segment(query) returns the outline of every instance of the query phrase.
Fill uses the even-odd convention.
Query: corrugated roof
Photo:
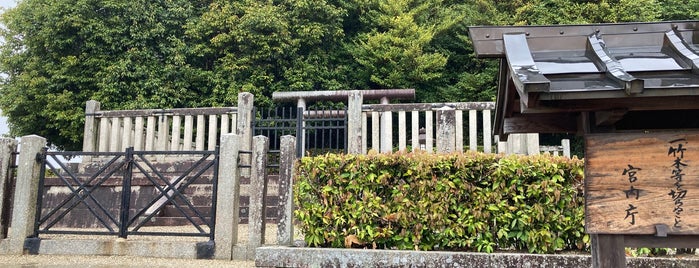
[[[636,126],[628,126],[644,111],[683,111],[692,113],[699,109],[699,21],[679,21],[674,22],[574,25],[528,26],[513,26],[509,27],[489,26],[470,27],[469,31],[477,57],[501,59],[500,76],[495,127],[496,134],[532,132],[576,132],[588,127],[603,127],[615,129],[674,128],[699,127],[699,119],[696,125],[684,123],[677,126],[663,122],[650,122]]]

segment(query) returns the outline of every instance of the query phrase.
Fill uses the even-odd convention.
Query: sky
[[[0,117],[0,136],[2,136],[8,133],[9,129],[7,125],[7,120],[5,117],[1,116]],[[4,8],[9,8],[15,6],[16,2],[16,0],[0,0],[0,6]],[[0,109],[0,115],[3,113]]]

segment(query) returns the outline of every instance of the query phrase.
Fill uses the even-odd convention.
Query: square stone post
[[[100,102],[94,100],[90,100],[86,102],[85,115],[84,131],[83,140],[83,152],[94,152],[96,144],[97,130],[96,114],[100,109]]]
[[[255,249],[264,244],[266,217],[265,200],[267,192],[267,155],[269,148],[269,138],[262,136],[255,136],[253,140],[252,163],[251,168],[250,187],[248,227],[248,237],[249,239],[247,259],[254,259]]]
[[[13,205],[13,212],[11,226],[8,237],[10,245],[8,249],[10,254],[23,254],[25,239],[34,234],[34,223],[36,219],[37,207],[37,199],[39,184],[41,164],[37,157],[46,145],[46,139],[42,137],[34,135],[22,137],[20,142],[21,150],[18,161],[17,176]]]
[[[347,145],[347,149],[349,154],[363,154],[362,147],[363,135],[362,126],[362,109],[363,97],[362,93],[358,90],[354,90],[349,93],[348,100],[347,119],[348,117],[347,126],[347,138],[348,140]]]
[[[392,139],[393,137],[392,132],[393,128],[392,117],[392,112],[386,111],[381,114],[380,122],[381,120],[380,133],[380,153],[391,153],[393,150],[393,143]],[[382,105],[383,104],[389,104],[389,101],[387,97],[383,97],[380,101]]]
[[[437,143],[436,145],[438,153],[450,153],[455,151],[456,144],[455,129],[456,114],[453,108],[447,107],[443,107],[437,110],[437,130],[436,137]]]
[[[236,132],[240,137],[239,146],[239,151],[251,151],[252,147],[252,127],[254,116],[252,113],[254,105],[254,95],[248,92],[243,92],[238,95],[237,125]],[[250,156],[244,154],[241,158],[241,164],[246,165],[251,164]],[[243,175],[247,177],[251,173],[247,170],[242,171]]]
[[[279,195],[278,223],[277,242],[279,245],[290,246],[293,242],[293,211],[294,207],[293,200],[293,184],[294,164],[296,160],[296,137],[289,135],[281,136],[280,160],[279,183],[278,189]]]
[[[9,223],[9,216],[4,213],[10,209],[5,209],[6,206],[10,206],[8,197],[11,187],[14,183],[13,177],[10,170],[10,166],[14,164],[15,156],[13,153],[16,152],[17,146],[17,141],[9,138],[0,138],[0,239],[5,239],[7,230]]]
[[[239,209],[240,181],[240,176],[238,164],[240,136],[235,134],[225,134],[221,136],[219,163],[216,210],[215,247],[214,258],[219,259],[231,260],[233,256],[233,251],[238,239]]]

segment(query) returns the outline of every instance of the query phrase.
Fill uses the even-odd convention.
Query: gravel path
[[[254,261],[235,261],[157,258],[125,256],[93,256],[71,255],[0,255],[0,267],[4,268],[7,267],[67,267],[71,268],[94,267],[175,267],[179,268],[200,267],[237,267],[246,268],[255,267]],[[145,240],[206,241],[208,238],[176,237],[140,236],[130,236],[129,239],[138,240]],[[87,238],[96,239],[115,239],[115,236],[95,236],[73,235],[39,235],[45,239],[83,239]],[[267,242],[271,244],[276,242],[276,224],[267,224],[265,237]],[[191,231],[184,227],[147,227],[146,231]],[[247,224],[239,224],[239,243],[243,244],[247,242]]]
[[[235,261],[213,260],[176,259],[156,258],[135,257],[127,256],[77,256],[73,255],[69,256],[63,255],[0,255],[0,267],[14,268],[15,267],[69,267],[73,268],[84,267],[176,267],[180,268],[199,267],[235,267],[248,268],[255,267],[254,261]]]

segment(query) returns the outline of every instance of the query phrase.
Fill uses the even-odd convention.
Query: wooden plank
[[[699,132],[669,132],[626,134],[601,134],[587,135],[585,139],[586,149],[585,187],[586,197],[586,228],[588,233],[621,234],[657,234],[656,228],[662,229],[664,233],[674,235],[699,235],[699,170]]]

